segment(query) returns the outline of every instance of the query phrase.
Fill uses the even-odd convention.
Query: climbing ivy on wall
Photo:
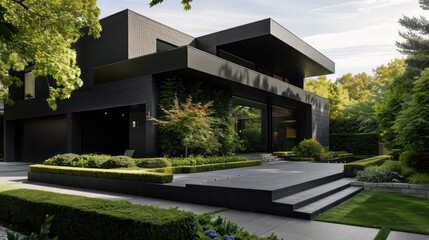
[[[186,79],[176,76],[172,77],[166,77],[158,80],[159,88],[158,118],[163,119],[164,112],[161,109],[169,110],[173,107],[176,96],[178,101],[183,103],[190,95],[194,103],[200,103],[205,104],[213,100],[213,115],[217,120],[212,126],[218,141],[221,145],[216,155],[229,155],[242,149],[242,145],[238,136],[234,130],[234,125],[233,120],[230,115],[232,104],[232,93],[226,89],[205,81],[201,81]],[[159,136],[159,147],[162,155],[175,156],[179,156],[183,155],[183,150],[180,143],[180,139],[176,136],[160,133]],[[189,154],[198,155],[207,155],[209,151],[205,149],[192,149]]]

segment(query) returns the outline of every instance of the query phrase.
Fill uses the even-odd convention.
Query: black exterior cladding
[[[75,46],[84,82],[84,86],[73,94],[69,100],[59,101],[57,111],[49,110],[45,100],[48,93],[46,79],[36,79],[36,98],[23,101],[23,89],[10,88],[10,93],[17,102],[12,106],[5,106],[5,160],[39,162],[57,153],[66,152],[82,153],[102,148],[93,147],[99,144],[110,146],[121,146],[111,152],[97,152],[102,153],[119,154],[127,149],[136,149],[134,157],[152,157],[157,155],[157,133],[155,123],[145,116],[156,116],[158,97],[157,77],[166,74],[177,74],[187,77],[212,81],[229,88],[237,96],[280,106],[291,105],[301,109],[300,116],[303,124],[298,128],[302,138],[315,137],[325,145],[329,144],[328,100],[302,90],[303,78],[307,76],[315,76],[334,72],[334,63],[273,21],[268,19],[201,37],[194,38],[129,10],[124,10],[101,20],[103,29],[101,38],[83,37]],[[234,50],[234,54],[259,64],[258,59],[264,60],[265,64],[272,66],[272,72],[282,74],[290,80],[290,84],[277,80],[272,77],[217,57],[216,49]],[[176,49],[156,54],[156,43],[157,39],[179,47]],[[269,44],[254,53],[248,53],[253,45],[263,46],[264,41]],[[109,125],[96,123],[110,116],[116,120],[111,120]],[[110,135],[99,135],[105,131],[116,132]],[[288,54],[287,62],[282,54]],[[271,54],[272,58],[266,58],[266,54]],[[94,130],[88,131],[88,126]]]

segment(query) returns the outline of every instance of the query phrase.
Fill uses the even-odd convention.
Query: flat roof
[[[232,28],[206,35],[196,38],[197,47],[203,50],[213,49],[215,48],[225,50],[251,61],[258,61],[259,65],[263,64],[298,74],[307,77],[335,73],[335,63],[317,50],[282,26],[270,18],[266,19]]]

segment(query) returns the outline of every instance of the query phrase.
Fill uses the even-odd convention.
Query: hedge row
[[[208,164],[192,166],[182,166],[174,167],[174,173],[193,173],[211,171],[222,170],[224,169],[237,168],[255,166],[261,165],[261,161],[259,160],[249,160],[247,161],[232,162],[226,163]]]
[[[142,170],[121,170],[99,169],[87,168],[73,167],[55,166],[51,166],[38,164],[36,165],[30,165],[30,172],[39,172],[70,175],[81,176],[95,177],[99,178],[118,179],[123,180],[138,181],[154,183],[168,183],[173,181],[173,175],[168,173],[152,171]]]
[[[63,240],[90,239],[160,239],[195,239],[197,234],[197,223],[193,214],[175,209],[164,209],[148,206],[134,205],[127,201],[113,201],[34,190],[22,189],[0,192],[0,220],[24,227],[29,231],[36,231],[47,215],[55,215],[51,228],[51,234]]]
[[[381,156],[377,156],[364,159],[360,160],[350,163],[345,164],[344,166],[344,170],[350,170],[348,171],[354,170],[352,171],[364,170],[365,167],[370,166],[378,166],[382,164],[385,160],[389,160],[392,159],[392,156],[388,155],[379,155]]]
[[[183,173],[193,173],[211,171],[221,170],[235,168],[248,167],[253,166],[257,166],[261,165],[261,161],[259,160],[246,160],[248,161],[243,161],[226,163],[222,163],[208,164],[192,166],[179,166],[164,168],[148,169],[147,171],[153,172],[164,173],[174,174]]]
[[[343,150],[354,154],[355,155],[378,155],[379,151],[379,135],[374,133],[349,133],[345,134],[330,134],[330,151],[336,151]]]

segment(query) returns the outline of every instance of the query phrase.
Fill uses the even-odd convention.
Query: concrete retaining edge
[[[355,181],[350,184],[353,186],[363,187],[366,190],[370,190],[388,192],[399,193],[404,194],[429,200],[429,185],[412,184],[406,183],[377,183],[363,182]]]

